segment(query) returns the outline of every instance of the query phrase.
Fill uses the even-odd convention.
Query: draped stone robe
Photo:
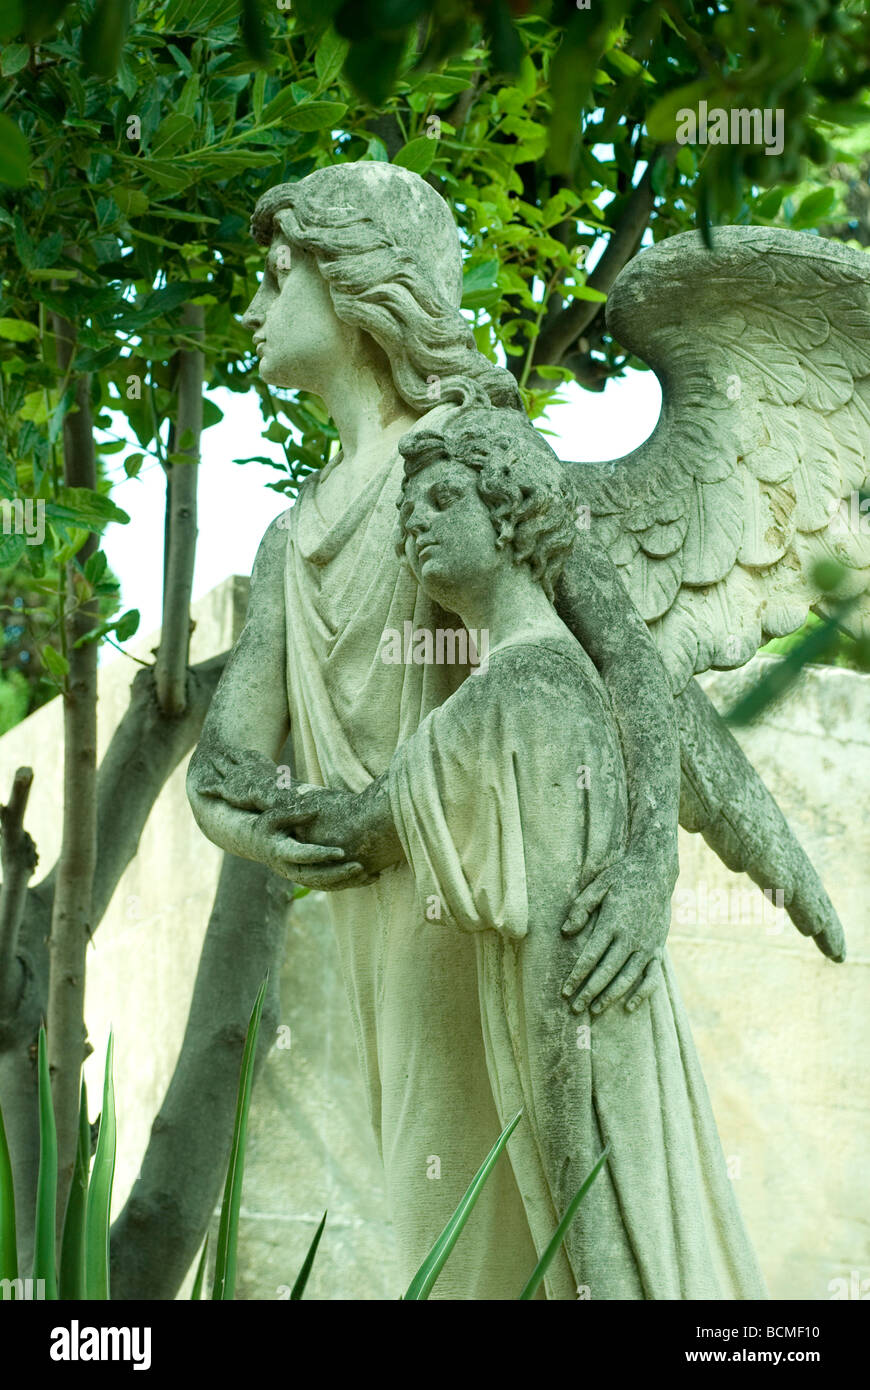
[[[393,550],[403,461],[397,454],[330,527],[317,507],[318,474],[307,478],[288,517],[286,574],[287,680],[294,771],[305,782],[359,791],[389,767],[392,810],[407,862],[387,869],[374,884],[328,895],[374,1133],[382,1156],[404,1287],[435,1240],[501,1129],[521,1105],[525,1113],[432,1292],[433,1298],[516,1299],[572,1195],[609,1139],[612,1154],[584,1200],[540,1296],[550,1298],[744,1298],[764,1296],[763,1283],[739,1216],[685,1014],[667,959],[664,985],[631,1015],[618,1003],[598,1018],[574,1015],[559,992],[580,947],[558,931],[572,899],[625,846],[627,817],[625,777],[614,721],[600,679],[579,644],[567,638],[492,650],[486,672],[448,665],[383,662],[383,635],[410,622],[429,631],[460,625],[429,600]]]

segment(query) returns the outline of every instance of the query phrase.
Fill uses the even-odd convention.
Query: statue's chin
[[[294,379],[294,374],[280,369],[273,369],[269,364],[267,357],[260,361],[259,372],[261,379],[269,385],[285,389],[294,389],[299,388],[299,382]]]

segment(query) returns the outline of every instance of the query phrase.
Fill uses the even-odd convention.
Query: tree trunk
[[[226,854],[201,957],[181,1053],[164,1101],[155,1122],[140,1172],[126,1205],[112,1228],[112,1299],[173,1299],[196,1255],[221,1192],[229,1154],[244,1039],[256,994],[267,971],[271,972],[261,1029],[257,1061],[259,1068],[274,1037],[277,1018],[278,978],[293,887],[273,875],[264,866]]]
[[[93,890],[93,930],[98,925],[126,867],[136,855],[141,832],[164,783],[198,739],[210,700],[228,656],[224,653],[193,668],[188,675],[186,710],[180,718],[167,719],[158,708],[153,669],[141,670],[132,683],[130,705],[113,736],[98,773],[97,860]],[[49,969],[47,948],[57,876],[56,866],[39,884],[27,891],[15,951],[19,984],[6,1009],[0,1011],[0,1096],[13,1168],[20,1269],[30,1270],[39,1148],[35,1057],[38,1028],[46,1013]]]
[[[57,1230],[60,1239],[77,1146],[81,1066],[86,1055],[87,1039],[84,1017],[85,955],[92,928],[92,887],[96,861],[97,643],[75,644],[99,621],[96,599],[82,601],[81,576],[73,561],[66,568],[66,607],[64,615],[68,669],[64,694],[64,776],[62,845],[57,870],[49,945],[49,985],[47,1015],[47,1038],[58,1147]],[[68,412],[63,425],[64,480],[67,486],[96,490],[96,461],[90,409],[90,378],[86,375],[74,378],[75,409]],[[59,371],[67,372],[75,347],[74,329],[68,321],[53,313]],[[91,532],[77,557],[82,564],[97,548],[97,537]]]

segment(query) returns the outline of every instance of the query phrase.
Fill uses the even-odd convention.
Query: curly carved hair
[[[407,480],[435,462],[451,460],[476,471],[478,493],[490,511],[499,550],[509,546],[515,564],[527,564],[535,581],[539,582],[552,603],[554,590],[576,538],[576,491],[568,473],[554,451],[523,413],[471,406],[454,411],[439,429],[415,430],[401,437],[398,446],[404,460],[405,474],[397,507],[402,508]],[[398,555],[404,555],[404,533],[396,547]]]
[[[461,256],[456,226],[445,201],[421,179],[398,166],[359,162],[319,169],[296,183],[275,186],[259,199],[252,218],[251,230],[258,243],[268,245],[276,234],[313,257],[328,286],[337,317],[369,333],[388,356],[397,392],[413,408],[426,413],[437,403],[476,404],[523,409],[516,382],[507,370],[489,361],[476,347],[471,327],[459,312],[462,279]]]

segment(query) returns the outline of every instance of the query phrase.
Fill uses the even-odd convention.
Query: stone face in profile
[[[577,1188],[609,1140],[610,1156],[583,1203],[544,1285],[549,1298],[710,1298],[761,1297],[764,1286],[740,1220],[668,955],[649,933],[678,819],[675,799],[637,795],[638,759],[666,748],[667,716],[621,585],[597,546],[604,546],[657,644],[675,692],[710,665],[740,664],[767,634],[793,630],[820,596],[814,562],[830,548],[835,499],[847,499],[867,458],[868,283],[862,257],[799,234],[723,228],[711,254],[690,234],[640,253],[611,293],[610,322],[621,342],[656,365],[664,381],[663,417],[650,441],[625,459],[598,465],[562,465],[524,415],[514,378],[480,354],[461,312],[459,237],[446,203],[417,175],[378,162],[335,166],[267,192],[254,211],[253,233],[268,250],[265,277],[246,315],[266,381],[319,393],[337,424],[343,448],[266,535],[255,568],[249,620],[211,709],[189,779],[192,806],[204,831],[219,844],[311,886],[337,890],[329,898],[373,1127],[382,1153],[403,1275],[414,1274],[503,1125],[521,1106],[525,1114],[434,1290],[440,1297],[515,1298]],[[591,586],[613,632],[622,633],[640,697],[627,717],[584,647],[584,586]],[[807,865],[774,816],[765,811],[791,897]],[[860,589],[870,573],[869,538],[850,534],[836,542]],[[607,927],[608,898],[630,884],[634,895],[623,935]],[[628,809],[654,801],[663,809],[651,833],[640,836]],[[815,930],[828,955],[842,952],[833,911]]]

